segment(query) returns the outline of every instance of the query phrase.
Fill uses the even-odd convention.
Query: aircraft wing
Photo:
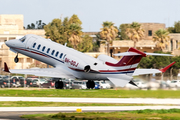
[[[64,78],[75,79],[75,77],[70,73],[62,68],[46,68],[30,69],[8,69],[8,67],[6,63],[4,63],[4,71],[6,72],[20,74],[25,74],[38,76],[51,77],[60,78]]]
[[[133,76],[135,76],[147,74],[152,74],[159,73],[163,73],[170,67],[174,64],[176,63],[174,62],[170,64],[162,69],[136,69],[133,74]]]

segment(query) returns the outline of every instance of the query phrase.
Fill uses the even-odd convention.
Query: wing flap
[[[129,84],[129,80],[122,79],[110,77],[107,78],[116,86],[124,87],[128,82]]]

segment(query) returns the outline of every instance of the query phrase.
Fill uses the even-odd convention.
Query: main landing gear
[[[95,86],[95,82],[92,80],[88,80],[88,83],[87,81],[86,85],[89,90],[91,88],[92,90]]]
[[[14,62],[17,63],[18,63],[19,59],[18,56],[18,52],[15,58],[14,57]]]
[[[62,81],[56,81],[55,84],[55,88],[58,89],[63,89],[64,86]]]

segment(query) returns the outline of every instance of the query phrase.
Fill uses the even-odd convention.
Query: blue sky
[[[95,32],[100,31],[101,25],[104,21],[112,21],[118,28],[120,24],[127,23],[131,23],[134,21],[142,23],[149,23],[153,22],[158,23],[165,23],[166,27],[173,26],[175,21],[180,21],[180,0],[0,0],[0,14],[24,14],[24,25],[26,28],[27,24],[34,23],[38,20],[41,20],[46,23],[46,24],[50,22],[55,18],[60,18],[60,16],[65,17],[70,17],[76,13],[82,22],[82,27],[84,32],[90,31]]]

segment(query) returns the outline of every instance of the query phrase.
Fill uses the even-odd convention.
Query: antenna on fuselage
[[[64,46],[68,45],[67,44],[66,42]]]

